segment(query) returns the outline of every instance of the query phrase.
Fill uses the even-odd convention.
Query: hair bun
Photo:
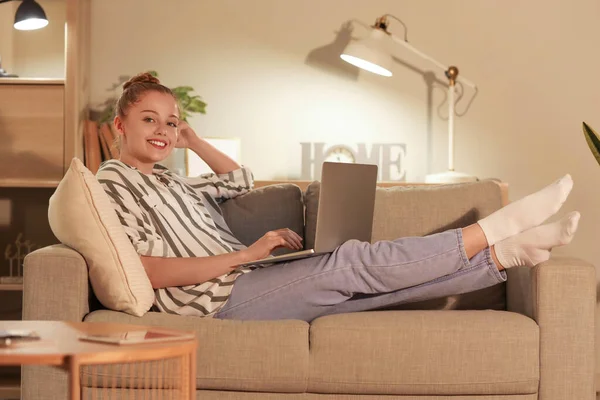
[[[159,79],[155,77],[148,72],[144,72],[137,75],[131,78],[126,82],[123,85],[123,89],[125,90],[135,83],[145,83],[160,84],[160,83]]]

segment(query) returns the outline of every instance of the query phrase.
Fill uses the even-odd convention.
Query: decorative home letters
[[[359,143],[354,146],[343,145],[352,151],[356,163],[373,164],[378,165],[379,169],[378,181],[405,181],[406,177],[406,171],[404,167],[404,159],[406,155],[406,145],[401,143],[375,143],[371,144]],[[302,147],[302,154],[301,175],[300,179],[305,180],[319,180],[321,176],[321,167],[329,151],[337,145],[332,145],[326,148],[326,143],[319,142],[317,143],[300,143]]]

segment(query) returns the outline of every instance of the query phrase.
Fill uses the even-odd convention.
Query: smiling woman
[[[281,268],[257,268],[246,264],[268,257],[277,248],[303,249],[303,240],[299,234],[285,227],[268,232],[248,246],[243,245],[230,230],[219,207],[221,203],[249,192],[253,186],[252,171],[243,167],[199,136],[183,121],[173,93],[148,74],[141,74],[125,84],[114,122],[123,143],[120,160],[106,161],[95,175],[109,196],[121,223],[135,248],[155,292],[155,306],[162,312],[225,319],[302,319],[309,322],[318,316],[350,310],[360,311],[378,307],[394,304],[407,287],[419,299],[439,297],[440,293],[480,289],[506,281],[504,269],[523,265],[532,267],[549,259],[551,248],[568,244],[577,230],[579,215],[576,211],[553,224],[539,225],[559,210],[573,186],[569,174],[539,192],[505,207],[469,226],[423,237],[401,238],[373,243],[350,240],[339,244],[333,252],[283,264]],[[214,173],[192,177],[181,177],[157,163],[166,158],[174,147],[187,147],[196,153]],[[369,294],[369,301],[345,304],[354,294]],[[444,286],[449,281],[456,282],[454,289]],[[319,278],[319,287],[314,287],[315,277]],[[422,287],[422,292],[412,291],[417,286]]]
[[[121,160],[147,174],[151,173],[155,163],[162,161],[168,156],[177,142],[179,118],[179,110],[176,98],[170,89],[160,84],[159,80],[148,73],[138,75],[124,84],[124,91],[117,103],[114,124],[120,139]]]

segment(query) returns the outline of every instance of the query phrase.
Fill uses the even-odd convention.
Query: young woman
[[[572,178],[567,175],[543,189],[509,205],[470,226],[424,237],[410,237],[371,244],[354,240],[346,242],[330,254],[260,268],[238,267],[242,263],[267,257],[274,249],[281,247],[297,250],[302,249],[302,238],[288,228],[269,232],[247,248],[237,240],[226,225],[218,204],[252,190],[252,174],[198,136],[179,116],[177,103],[172,92],[149,74],[140,74],[127,82],[117,104],[114,124],[120,136],[121,159],[104,162],[96,176],[110,197],[120,220],[138,253],[156,293],[155,307],[164,312],[229,319],[302,319],[308,321],[327,314],[375,309],[391,305],[469,292],[506,281],[505,269],[517,266],[532,266],[549,259],[551,248],[569,243],[575,234],[580,216],[575,211],[557,222],[540,225],[559,210],[572,189]],[[213,169],[214,174],[191,178],[180,177],[158,164],[170,154],[174,147],[191,148]]]

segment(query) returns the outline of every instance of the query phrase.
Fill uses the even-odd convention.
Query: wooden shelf
[[[22,283],[16,284],[6,284],[0,283],[0,291],[22,291],[23,289],[23,285]]]
[[[0,377],[0,399],[20,399],[21,395],[20,386],[20,379],[17,377]]]
[[[56,188],[60,182],[56,180],[28,180],[6,179],[0,179],[0,187],[11,188]]]
[[[7,77],[5,78],[0,78],[0,84],[26,84],[45,85],[43,84],[52,85],[65,85],[65,79],[49,78],[11,78]]]

